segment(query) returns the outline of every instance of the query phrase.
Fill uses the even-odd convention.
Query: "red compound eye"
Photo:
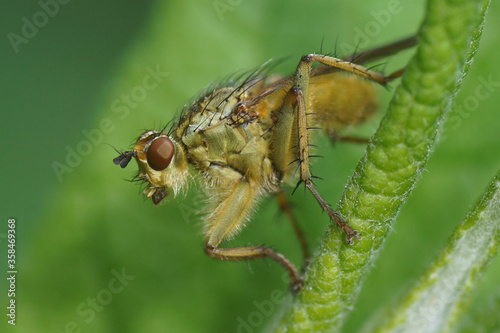
[[[162,136],[154,140],[149,147],[147,153],[147,161],[150,167],[157,171],[161,171],[168,167],[170,163],[174,153],[175,149],[173,144],[171,140],[167,137]]]

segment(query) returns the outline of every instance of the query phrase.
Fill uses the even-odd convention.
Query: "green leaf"
[[[487,304],[482,304],[476,308],[471,310],[460,322],[457,331],[464,333],[496,333],[500,332],[500,316],[498,315],[500,312],[500,290],[497,290],[496,294],[488,300]]]
[[[439,132],[444,118],[468,68],[466,61],[470,62],[477,47],[487,2],[466,0],[456,1],[432,0],[428,2],[426,15],[420,31],[417,53],[408,65],[401,83],[396,91],[386,116],[371,141],[364,156],[358,165],[351,180],[346,188],[338,210],[353,227],[361,233],[362,238],[353,245],[347,244],[333,225],[323,241],[320,253],[314,260],[307,274],[306,287],[284,314],[276,332],[321,332],[339,329],[345,317],[352,308],[359,292],[361,283],[394,222],[399,210],[409,195],[426,164]]]
[[[452,330],[468,309],[468,301],[471,290],[477,285],[477,280],[483,270],[498,251],[500,243],[500,171],[495,178],[484,196],[465,220],[454,232],[449,244],[416,285],[401,302],[399,306],[392,306],[394,310],[392,314],[383,319],[384,323],[376,329],[369,329],[370,332],[447,332]]]

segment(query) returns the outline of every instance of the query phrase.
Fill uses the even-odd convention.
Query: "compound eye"
[[[170,163],[174,153],[175,149],[173,144],[171,140],[167,137],[162,136],[154,140],[150,145],[147,151],[147,161],[150,167],[157,171],[161,171],[168,167]]]

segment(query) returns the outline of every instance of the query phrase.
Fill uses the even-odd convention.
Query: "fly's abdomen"
[[[377,99],[376,88],[374,83],[358,76],[349,73],[339,72],[319,76],[311,78],[311,87],[314,88],[309,90],[309,110],[313,110],[314,114],[311,119],[314,126],[319,126],[328,131],[336,131],[344,127],[357,124],[366,120],[376,112],[377,108]]]

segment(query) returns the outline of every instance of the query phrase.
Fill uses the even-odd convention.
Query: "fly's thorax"
[[[176,196],[186,183],[188,175],[188,165],[184,147],[175,138],[168,136],[164,133],[158,131],[150,130],[143,133],[139,138],[134,147],[135,157],[138,164],[139,170],[138,178],[148,183],[144,191],[147,196],[152,198],[154,203],[159,204],[172,190]]]
[[[243,123],[235,123],[233,117],[247,96],[247,93],[229,88],[222,88],[201,98],[187,110],[176,132],[186,149],[189,161],[200,171],[211,184],[218,184],[222,186],[235,180],[244,178],[264,184],[273,172],[271,164],[268,158],[268,148],[269,144],[264,126],[259,118]]]
[[[186,121],[181,125],[183,134],[199,130],[204,130],[218,124],[226,121],[232,114],[240,101],[245,98],[246,93],[234,89],[236,88],[226,87],[214,91],[204,96],[194,103],[185,112]]]

